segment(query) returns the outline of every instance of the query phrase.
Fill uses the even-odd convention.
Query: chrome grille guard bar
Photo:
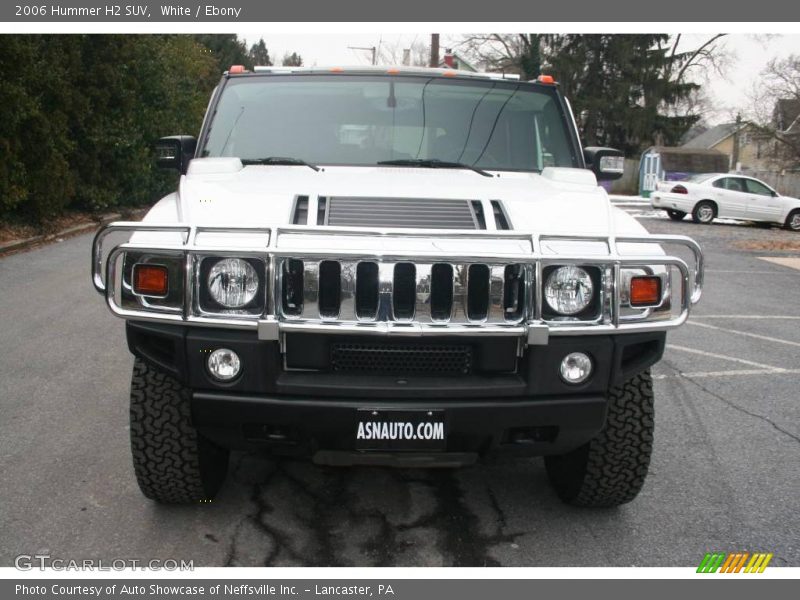
[[[117,222],[104,226],[94,237],[92,252],[92,282],[97,291],[104,295],[111,311],[121,317],[140,320],[243,329],[257,329],[261,339],[279,339],[282,332],[297,331],[420,336],[425,335],[470,335],[474,333],[519,336],[531,343],[546,343],[548,335],[579,335],[668,329],[682,324],[688,317],[691,306],[699,301],[703,286],[704,262],[700,246],[689,237],[670,235],[655,236],[549,235],[536,233],[435,230],[399,230],[333,227],[283,226],[271,228]],[[525,265],[531,276],[526,285],[528,297],[524,317],[517,322],[495,322],[421,323],[410,320],[350,322],[322,318],[316,319],[290,318],[280,310],[278,261],[286,259],[356,261],[425,263],[504,264]],[[269,299],[263,314],[245,318],[221,314],[212,316],[192,314],[193,256],[260,256],[268,262]],[[105,283],[118,281],[118,258],[128,249],[142,253],[181,252],[185,259],[185,306],[182,314],[123,308],[115,299],[115,286]],[[542,270],[548,266],[567,264],[593,265],[605,269],[609,276],[604,283],[603,318],[592,322],[556,322],[542,320]],[[677,268],[681,285],[679,315],[659,320],[627,322],[620,318],[621,268],[654,267]],[[114,233],[149,234],[174,234],[169,241],[150,244],[141,239],[116,245],[106,255],[104,247],[105,238]],[[659,245],[674,245],[689,249],[693,259],[692,269],[680,258],[664,254]],[[552,250],[552,244],[594,244],[592,251],[560,254]],[[622,254],[620,245],[658,245],[658,251]],[[207,234],[217,235],[217,243],[206,243]],[[598,243],[604,250],[597,252]]]

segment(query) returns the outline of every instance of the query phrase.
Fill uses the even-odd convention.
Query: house
[[[682,147],[690,149],[711,149],[719,151],[729,157],[729,167],[726,171],[744,172],[761,171],[769,169],[773,160],[774,142],[758,128],[750,123],[742,121],[719,124],[709,129],[685,143]]]
[[[474,72],[479,72],[478,68],[471,64],[462,56],[450,49],[446,49],[443,57],[439,63],[439,68],[463,70],[463,71]]]

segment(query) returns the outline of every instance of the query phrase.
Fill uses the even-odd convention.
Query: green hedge
[[[22,220],[43,225],[69,208],[95,211],[150,203],[174,187],[176,175],[155,170],[151,144],[162,135],[198,132],[210,94],[222,71],[213,51],[194,36],[157,35],[0,35],[0,180],[0,219]]]

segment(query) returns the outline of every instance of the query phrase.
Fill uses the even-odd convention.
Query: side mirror
[[[624,154],[620,151],[615,149],[603,147],[586,147],[584,150],[584,157],[587,168],[591,169],[595,174],[598,181],[605,180],[615,180],[621,178],[624,172]]]
[[[156,154],[156,165],[161,168],[178,170],[181,173],[185,173],[189,162],[194,156],[197,143],[196,137],[185,135],[172,136],[164,137],[158,140],[154,147]]]

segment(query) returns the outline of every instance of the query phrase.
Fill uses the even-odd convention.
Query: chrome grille
[[[529,268],[522,264],[418,262],[383,262],[367,260],[320,260],[283,258],[279,271],[282,275],[276,305],[281,307],[281,318],[285,320],[362,323],[381,322],[436,324],[519,324],[525,318],[526,298],[526,279],[530,277]],[[297,290],[302,284],[302,296]]]

